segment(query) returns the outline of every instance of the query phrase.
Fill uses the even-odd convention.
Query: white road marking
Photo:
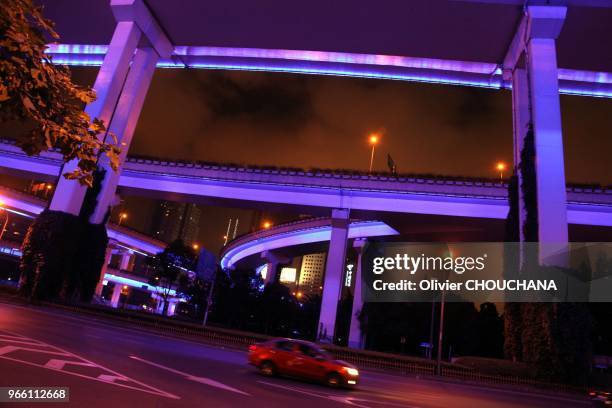
[[[116,381],[125,381],[127,380],[126,377],[114,375],[104,374],[100,374],[97,378],[103,381],[113,383]]]
[[[347,405],[363,408],[371,408],[367,405],[363,405],[359,402],[372,403],[378,406],[382,405],[385,406],[394,406],[408,408],[420,408],[413,405],[408,405],[405,403],[399,403],[360,398],[350,396],[327,394],[309,391],[296,387],[287,386],[265,381],[258,381],[259,383],[278,388],[288,390],[306,395],[312,396],[337,402]]]
[[[181,399],[178,396],[158,389],[126,376],[124,376],[110,369],[95,363],[75,354],[49,344],[4,330],[5,333],[10,333],[10,338],[19,338],[32,343],[53,349],[48,350],[9,346],[0,347],[0,359],[11,361],[22,364],[42,368],[61,373],[113,385],[120,387],[139,391],[155,395],[173,399]],[[27,351],[37,353],[51,354],[71,357],[77,360],[67,360],[51,359],[44,364],[29,361],[22,356],[18,357],[12,357],[7,354],[16,351]],[[111,374],[102,373],[96,376],[90,376],[80,373],[69,371],[64,369],[66,365],[78,365],[96,368],[100,371],[104,371]],[[117,379],[128,383],[117,383]],[[0,344],[4,339],[0,338]]]
[[[82,366],[89,367],[97,367],[95,366],[97,365],[86,362],[81,362],[69,360],[50,359],[44,366],[46,368],[57,370],[62,370],[65,366],[67,364]]]
[[[236,393],[247,396],[251,396],[251,394],[227,385],[212,379],[204,377],[195,376],[191,374],[180,371],[173,368],[162,365],[139,357],[134,355],[130,355],[129,358],[133,359],[152,366],[165,370],[184,377],[188,380],[204,384]]]
[[[19,349],[19,347],[9,345],[9,346],[0,347],[0,356],[10,353]]]

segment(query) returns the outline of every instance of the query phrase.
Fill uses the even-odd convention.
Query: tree
[[[188,279],[187,270],[193,270],[195,257],[192,249],[186,245],[182,240],[177,239],[161,252],[155,256],[147,259],[147,264],[150,274],[150,284],[155,285],[158,289],[157,293],[163,300],[163,314],[166,315],[168,311],[169,299],[172,291],[180,291],[179,288],[186,288]]]
[[[47,39],[58,40],[58,35],[54,30],[53,23],[42,16],[41,8],[34,5],[32,0],[3,0],[0,4],[0,122],[16,122],[22,124],[23,132],[16,136],[16,142],[21,149],[29,155],[35,155],[47,150],[56,149],[62,154],[65,161],[78,159],[78,169],[63,176],[77,180],[91,187],[100,154],[106,154],[110,160],[111,168],[117,170],[119,149],[116,145],[116,139],[113,144],[102,141],[100,136],[105,130],[104,122],[96,118],[92,120],[83,110],[83,106],[95,100],[95,92],[90,88],[77,86],[73,83],[68,69],[54,64],[51,58],[45,52]]]
[[[503,317],[499,315],[495,303],[486,302],[481,305],[477,317],[478,348],[475,350],[478,355],[483,357],[498,358],[503,358],[504,338],[504,324]]]

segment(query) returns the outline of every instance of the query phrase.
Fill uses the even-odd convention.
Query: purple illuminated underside
[[[163,68],[192,68],[279,72],[306,74],[341,76],[421,82],[480,87],[495,89],[510,89],[512,85],[503,80],[499,64],[397,56],[316,51],[246,48],[212,47],[196,47],[176,46],[172,58],[158,61],[157,66]],[[612,73],[559,69],[560,93],[598,97],[612,97]],[[100,66],[108,46],[101,45],[50,44],[47,53],[52,56],[54,62],[67,65]]]

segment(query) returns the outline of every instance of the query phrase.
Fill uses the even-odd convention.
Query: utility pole
[[[233,232],[232,239],[236,239],[235,238],[237,234],[237,231],[239,222],[239,218],[237,218],[235,223]],[[231,223],[231,220],[230,221]]]
[[[432,354],[433,349],[434,333],[434,322],[436,305],[435,298],[433,298],[431,304],[430,330],[429,337],[429,346],[427,350],[427,358],[432,360],[433,356],[433,352]]]
[[[203,326],[206,326],[211,305],[212,305],[212,297],[216,280],[217,271],[215,271],[212,281],[211,281],[207,297],[207,301],[206,306],[203,322]]]
[[[439,335],[438,338],[437,358],[436,365],[436,374],[441,376],[441,360],[442,350],[443,338],[444,320],[445,298],[445,291],[443,290],[441,294],[440,309]]]
[[[231,221],[231,217],[228,221],[228,225],[226,231],[226,233],[224,237],[224,246],[227,245],[228,240],[229,242],[229,237],[231,225],[232,219]]]

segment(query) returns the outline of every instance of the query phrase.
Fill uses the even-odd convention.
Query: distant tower
[[[188,243],[196,242],[199,234],[199,224],[201,213],[200,209],[195,204],[161,201],[154,216],[151,228],[151,235],[165,242],[171,242],[179,238]]]

